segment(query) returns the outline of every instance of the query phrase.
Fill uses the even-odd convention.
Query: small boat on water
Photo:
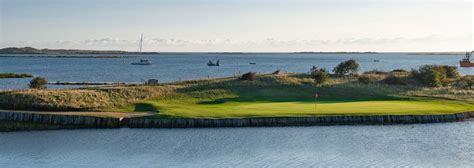
[[[250,62],[249,64],[253,65],[257,64],[255,62]]]
[[[380,62],[380,60],[373,60],[373,62]]]
[[[210,59],[209,62],[206,64],[209,66],[220,66],[219,61],[218,59],[216,62],[217,63],[213,63]]]
[[[130,64],[132,65],[152,65],[152,62],[149,60],[144,59],[140,59],[140,61],[138,62],[134,62]],[[138,53],[141,54],[143,46],[143,34],[142,32],[141,37],[139,43]]]
[[[465,58],[464,58],[459,62],[461,67],[474,67],[474,62],[471,62],[470,56],[471,58],[472,54],[472,51],[471,53],[467,52],[466,53]]]
[[[152,65],[152,62],[149,60],[140,59],[140,62],[134,62],[130,64],[132,65]]]

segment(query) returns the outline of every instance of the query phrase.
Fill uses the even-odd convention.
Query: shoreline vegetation
[[[128,113],[144,113],[148,115],[137,118],[123,117],[126,121],[135,121],[139,123],[136,127],[144,127],[149,123],[151,127],[160,127],[159,124],[167,123],[172,125],[176,122],[193,123],[210,123],[229,122],[238,125],[238,121],[246,122],[252,126],[253,119],[266,124],[298,125],[299,118],[316,118],[311,122],[327,124],[331,121],[348,124],[352,121],[356,124],[361,121],[379,123],[417,123],[457,121],[472,118],[474,109],[474,76],[460,76],[456,67],[440,65],[427,65],[415,70],[409,71],[399,69],[387,72],[374,70],[358,74],[358,62],[349,60],[338,64],[330,74],[327,70],[316,67],[310,68],[310,73],[283,73],[279,71],[269,74],[259,74],[251,72],[238,76],[148,85],[144,84],[128,84],[67,89],[35,89],[0,91],[0,109],[31,111],[26,114],[18,112],[3,116],[16,121],[31,121],[27,119],[50,122],[51,117],[58,118],[57,112],[84,112],[79,115],[72,113],[63,119],[68,123],[68,117],[96,117],[102,121],[104,115],[111,112]],[[73,118],[74,122],[90,122],[95,123],[96,119]],[[40,111],[36,115],[34,111]]]
[[[34,75],[28,74],[24,74],[8,73],[0,73],[0,79],[7,78],[32,78],[33,76]]]

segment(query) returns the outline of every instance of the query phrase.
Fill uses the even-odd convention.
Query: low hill
[[[18,47],[10,47],[8,48],[4,48],[0,49],[0,54],[63,54],[67,55],[80,54],[137,54],[137,52],[132,52],[113,50],[88,50],[68,49],[38,49],[30,47],[16,48]],[[156,54],[158,53],[152,52],[145,52],[141,54]]]

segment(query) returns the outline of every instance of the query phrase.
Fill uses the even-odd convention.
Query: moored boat
[[[130,64],[132,65],[152,65],[152,62],[149,60],[145,60],[141,59],[140,62],[134,62]]]
[[[150,60],[140,59],[140,61],[138,62],[134,62],[130,64],[132,65],[152,65],[152,62]],[[143,46],[143,34],[142,32],[141,37],[139,43],[138,53],[141,54]]]
[[[219,61],[218,59],[216,63],[213,63],[210,59],[209,62],[206,64],[209,66],[220,66]]]
[[[473,53],[466,52],[466,54],[465,58],[464,58],[459,62],[461,67],[474,67],[474,62],[471,62],[470,58],[472,54]]]

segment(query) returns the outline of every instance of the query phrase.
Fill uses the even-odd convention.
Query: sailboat
[[[134,62],[130,64],[132,65],[152,65],[152,62],[149,60],[144,59],[140,59],[140,61],[138,62]],[[139,43],[138,53],[140,54],[142,53],[143,41],[143,34],[142,32],[141,37]]]
[[[216,62],[217,63],[213,63],[210,59],[209,62],[206,64],[209,66],[220,66],[219,61],[218,59]]]
[[[472,51],[471,53],[467,52],[466,53],[465,59],[464,57],[460,62],[459,61],[461,67],[474,67],[474,62],[471,62],[470,58],[472,55]]]

